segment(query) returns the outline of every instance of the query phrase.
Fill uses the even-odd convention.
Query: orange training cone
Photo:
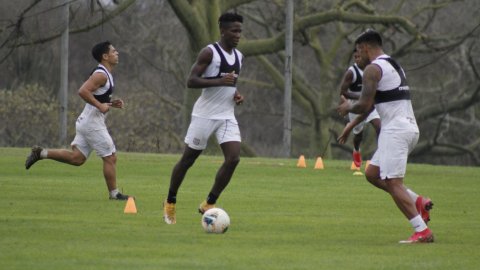
[[[318,156],[317,161],[315,165],[314,169],[324,169],[323,162],[322,163],[322,159],[323,158],[319,157]]]
[[[360,168],[355,165],[353,161],[352,160],[351,170],[360,170]]]
[[[370,160],[367,160],[365,167],[365,171],[366,171],[370,163]]]
[[[135,202],[133,197],[129,197],[125,208],[124,213],[137,213],[137,208],[136,210]]]
[[[306,164],[305,159],[303,155],[301,155],[299,160],[297,164],[297,167],[306,167]]]

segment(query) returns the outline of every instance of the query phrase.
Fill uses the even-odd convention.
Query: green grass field
[[[162,202],[167,194],[171,172],[180,155],[118,153],[117,171],[119,190],[136,197],[137,214],[124,214],[125,201],[110,201],[102,173],[102,160],[94,155],[81,167],[75,167],[48,160],[39,162],[26,172],[24,164],[30,149],[0,148],[0,269],[480,269],[480,168],[453,167],[409,164],[404,184],[419,194],[430,197],[435,205],[431,215],[430,229],[435,233],[435,244],[398,244],[399,240],[409,238],[413,233],[410,223],[396,207],[388,194],[373,187],[361,176],[353,176],[349,161],[324,161],[325,170],[313,170],[315,160],[307,160],[307,168],[296,168],[297,159],[242,158],[232,180],[217,202],[217,206],[226,210],[230,214],[231,225],[227,233],[222,235],[205,234],[196,208],[207,195],[213,183],[213,178],[220,165],[221,157],[201,156],[188,173],[178,195],[176,225],[166,225],[162,219]]]

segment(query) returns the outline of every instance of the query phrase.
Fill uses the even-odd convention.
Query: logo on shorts
[[[200,139],[194,138],[193,141],[194,146],[195,145],[199,145],[200,141]]]

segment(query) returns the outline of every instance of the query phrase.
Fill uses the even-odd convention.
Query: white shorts
[[[192,116],[192,119],[185,138],[185,143],[191,148],[197,150],[202,150],[206,148],[207,142],[212,133],[215,132],[216,137],[219,144],[232,141],[241,142],[241,138],[238,123],[236,119],[231,119],[217,120],[201,118]]]
[[[371,160],[370,164],[379,167],[381,179],[392,178],[403,178],[405,174],[408,155],[415,147],[419,138],[419,134],[414,132],[404,133],[390,133],[382,130],[380,133],[378,140],[378,148]]]
[[[367,123],[375,119],[380,119],[380,117],[376,110],[377,109],[374,109],[365,120],[360,123],[353,128],[353,132],[354,134],[358,134],[363,131],[363,130],[365,123]],[[349,118],[351,123],[358,115],[358,114],[349,113]]]
[[[86,131],[77,129],[76,135],[71,145],[77,147],[84,155],[87,159],[93,150],[95,150],[98,157],[106,157],[111,155],[116,152],[116,148],[112,139],[110,135],[106,129],[102,130],[98,130]]]

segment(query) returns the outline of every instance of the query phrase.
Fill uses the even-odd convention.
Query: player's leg
[[[86,162],[86,158],[84,154],[79,150],[77,146],[73,145],[72,148],[72,152],[69,151],[65,149],[53,150],[48,150],[44,149],[44,151],[46,151],[45,157],[46,159],[50,159],[61,162],[76,166],[80,166],[84,164]]]
[[[240,161],[240,155],[241,143],[239,142],[233,141],[231,142],[226,142],[220,145],[222,149],[224,155],[225,161],[218,171],[215,178],[215,182],[212,188],[211,193],[218,197],[228,184],[230,181],[237,166]]]
[[[385,181],[380,178],[380,170],[379,166],[371,164],[373,163],[371,162],[369,166],[367,168],[365,172],[366,179],[373,185],[376,187],[385,191],[387,191],[385,185]]]
[[[209,194],[206,199],[199,207],[199,212],[203,213],[207,210],[214,207],[218,198],[230,181],[237,166],[240,161],[241,138],[238,123],[236,119],[219,120],[219,125],[215,132],[216,137],[222,149],[225,160],[216,175],[214,184]]]
[[[188,170],[195,162],[198,157],[199,157],[203,150],[199,150],[193,149],[186,145],[184,152],[181,158],[178,163],[174,166],[173,171],[171,177],[169,192],[175,194],[178,192],[179,188],[183,181]],[[176,202],[174,197],[168,199],[171,204]]]
[[[188,170],[195,162],[205,148],[208,140],[214,129],[213,120],[205,119],[196,117],[192,117],[192,119],[185,138],[185,150],[179,162],[174,166],[171,177],[169,190],[167,198],[163,203],[164,214],[163,217],[166,224],[176,224],[175,207],[177,193],[185,177]]]
[[[353,161],[355,165],[355,166],[360,167],[362,162],[360,147],[360,145],[363,139],[363,129],[366,121],[362,121],[354,127],[352,131],[354,135],[353,141],[354,145],[353,154]],[[349,117],[351,122],[352,120],[356,118],[357,114],[351,114],[350,112]]]
[[[353,142],[354,144],[354,150],[358,153],[360,153],[360,145],[363,139],[363,130],[358,133],[359,134],[354,134]]]
[[[50,159],[72,165],[77,166],[84,164],[89,155],[92,150],[88,145],[85,140],[81,135],[77,134],[75,138],[74,142],[72,142],[72,152],[65,149],[48,150],[36,145],[32,149],[30,154],[27,158],[25,166],[27,170],[35,163],[40,160],[45,159]],[[82,152],[74,143],[79,142],[81,141],[84,143],[79,145],[85,144],[86,146],[82,148]]]
[[[370,121],[370,123],[374,128],[376,132],[377,136],[377,139],[379,135],[381,130],[381,122],[379,118],[375,118]]]
[[[225,160],[224,162],[217,172],[214,184],[209,194],[199,207],[199,212],[203,214],[207,210],[215,207],[216,202],[222,192],[226,187],[229,183],[237,166],[240,161],[240,154],[241,142],[232,141],[220,144],[224,155]]]
[[[109,193],[109,199],[114,200],[126,200],[130,197],[134,196],[124,195],[120,193],[117,186],[116,175],[116,163],[117,161],[116,148],[112,138],[109,133],[105,128],[104,130],[97,130],[85,132],[82,132],[88,143],[95,151],[98,157],[102,158],[103,162],[103,172],[106,183]],[[81,150],[83,148],[78,148]]]

